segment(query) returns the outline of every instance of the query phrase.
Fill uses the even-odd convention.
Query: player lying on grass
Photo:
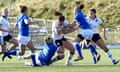
[[[26,56],[23,57],[23,59],[31,59],[32,60],[32,64],[31,62],[24,63],[27,65],[36,66],[45,66],[50,64],[51,60],[55,53],[57,49],[57,48],[53,43],[53,41],[51,37],[46,37],[45,40],[46,43],[45,48],[43,48],[42,52],[38,53],[34,54],[36,55],[33,54]],[[9,56],[10,55],[14,55],[14,51],[9,51],[11,52],[6,52],[5,55]]]

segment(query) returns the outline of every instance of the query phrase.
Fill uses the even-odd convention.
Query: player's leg
[[[5,37],[1,36],[0,37],[0,47],[1,45],[0,49],[1,47],[0,51],[1,49],[0,54],[2,54],[6,53],[7,49],[6,48],[5,40],[6,42]],[[4,57],[8,57],[10,59],[13,57],[9,56],[4,55],[3,54],[2,61],[4,61]]]
[[[99,61],[101,56],[100,56],[96,50],[96,46],[95,45],[91,40],[87,40],[87,44],[88,48],[91,50],[91,53],[93,57],[93,63],[95,64]]]
[[[31,40],[30,40],[27,45],[28,49],[29,48],[31,52],[31,57],[33,65],[36,65],[35,56],[35,49],[33,44]]]
[[[21,48],[20,52],[19,53],[19,59],[23,59],[23,54],[24,56],[26,45],[30,50],[32,55],[33,54],[34,56],[35,52],[34,54],[35,50],[34,52],[35,48],[34,50],[34,45],[33,45],[30,37],[24,37],[26,38],[22,38],[25,40],[20,43],[23,43],[20,48]]]
[[[25,52],[26,45],[22,44],[19,44],[19,51],[13,50],[8,51],[4,52],[4,54],[2,58],[3,62],[4,60],[7,56],[13,55],[18,56],[19,61],[20,60],[24,58],[23,56]]]
[[[18,45],[18,41],[16,39],[12,38],[8,41],[11,45],[10,48],[7,50],[12,50],[16,48]]]
[[[100,37],[98,37],[98,35],[94,35],[92,40],[105,52],[112,62],[113,64],[116,64],[120,62],[117,60],[112,56],[111,52],[109,50],[102,39]],[[97,37],[96,36],[97,36]]]
[[[31,54],[23,57],[25,58],[23,59],[31,59],[32,62],[25,62],[25,65],[30,66],[42,66],[42,65],[38,57],[39,56],[36,52],[35,54]]]
[[[84,41],[84,37],[80,34],[79,33],[75,39],[74,46],[74,47],[76,50],[78,54],[78,57],[73,61],[78,61],[83,59],[83,57],[80,44],[79,44],[83,39]]]
[[[57,50],[58,55],[51,60],[51,63],[61,60],[64,58],[64,47],[62,39],[58,40],[55,40],[55,44],[56,44],[58,49]]]
[[[63,42],[65,48],[67,48],[70,52],[68,55],[68,57],[66,61],[65,65],[71,65],[71,62],[70,62],[75,52],[74,48],[72,44],[71,42],[70,44],[70,42],[66,40],[66,41]]]
[[[0,36],[0,54],[3,54],[6,50],[6,48],[4,38],[3,36]]]
[[[27,46],[27,41],[28,39],[21,36],[21,38],[20,36],[18,40],[19,46],[19,51],[13,50],[7,51],[5,52],[3,58],[2,56],[4,62],[5,57],[8,56],[13,55],[18,56],[18,59],[23,59],[23,56],[25,52],[26,44]]]
[[[64,47],[63,46],[59,46],[57,52],[58,55],[51,60],[51,63],[56,62],[60,60],[64,59]]]
[[[0,52],[0,54],[3,54],[6,50],[6,46],[4,44],[0,44],[0,49],[1,47]]]
[[[33,40],[30,40],[27,45],[28,48],[30,49],[31,53],[35,53],[35,49],[33,44],[32,41]]]

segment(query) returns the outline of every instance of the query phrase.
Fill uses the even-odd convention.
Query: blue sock
[[[93,63],[96,64],[97,62],[95,56],[93,56]]]
[[[31,57],[33,66],[38,65],[36,63],[35,54],[33,53],[32,52]]]
[[[16,50],[11,50],[13,51],[8,51],[4,53],[9,56],[10,55],[17,55],[18,54]]]
[[[74,45],[75,50],[76,49],[79,56],[82,57],[83,57],[82,54],[81,49],[81,45],[80,47],[79,43],[75,42]]]
[[[93,54],[97,55],[98,54],[94,46],[93,45],[89,45],[88,48],[90,48],[90,49],[92,53]]]

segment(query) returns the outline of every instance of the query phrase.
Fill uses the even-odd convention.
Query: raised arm
[[[25,24],[29,24],[30,25],[35,23],[39,23],[39,21],[30,19],[26,17],[24,20]]]

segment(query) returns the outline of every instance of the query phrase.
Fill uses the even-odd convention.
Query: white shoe
[[[24,64],[27,66],[32,66],[32,63],[30,62],[25,62]]]
[[[22,56],[18,56],[18,60],[23,60],[25,58]]]

